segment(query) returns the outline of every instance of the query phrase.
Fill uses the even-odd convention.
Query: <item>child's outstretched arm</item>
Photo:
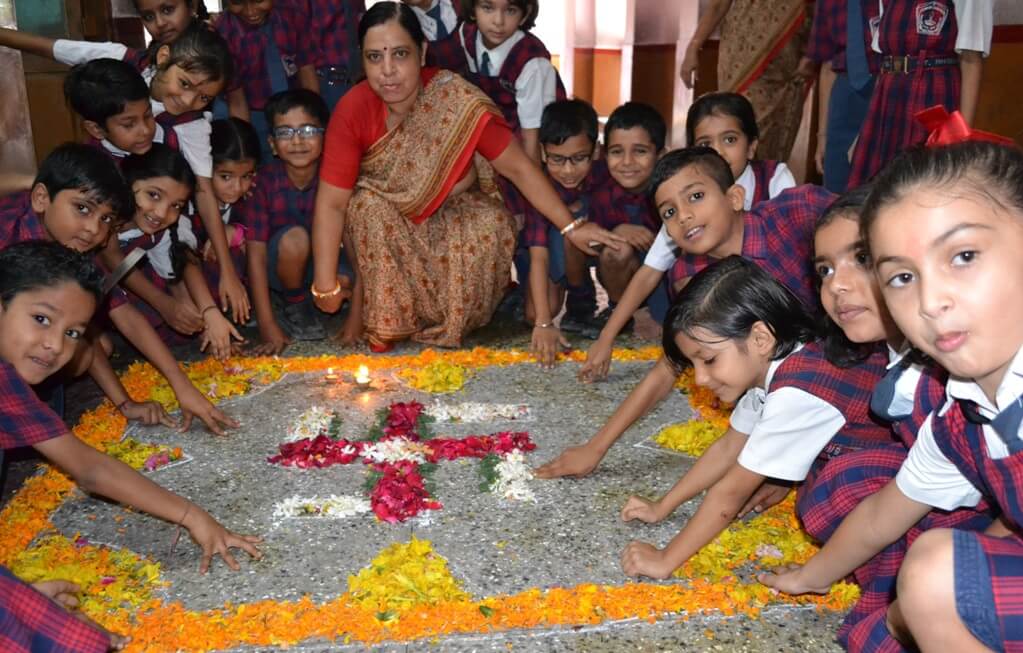
[[[108,356],[98,339],[88,344],[94,349],[88,371],[91,377],[125,418],[137,420],[146,425],[162,424],[169,427],[178,427],[179,423],[168,415],[161,405],[154,401],[135,401],[130,397],[110,363]]]
[[[695,514],[663,550],[645,542],[633,541],[625,549],[622,556],[623,571],[630,576],[645,576],[653,578],[667,578],[678,568],[725,529],[736,517],[743,505],[764,480],[764,476],[754,473],[735,463],[721,479],[710,488]]]
[[[591,382],[605,379],[609,371],[611,356],[615,338],[625,327],[629,320],[643,302],[655,290],[665,273],[643,264],[632,277],[611,316],[601,331],[597,339],[587,352],[587,357],[578,374],[578,378],[584,382]]]
[[[536,356],[541,367],[549,369],[554,367],[559,346],[568,346],[558,327],[553,324],[554,318],[548,292],[549,250],[545,247],[529,247],[530,262],[529,281],[530,298],[533,308],[534,325],[531,342],[532,353]]]
[[[54,59],[53,48],[55,39],[6,28],[0,28],[0,46],[8,47],[17,50],[50,59]]]
[[[250,313],[249,297],[234,266],[229,250],[229,243],[227,239],[225,226],[221,218],[217,201],[213,192],[211,178],[197,175],[197,181],[195,193],[195,202],[203,225],[217,257],[221,278],[219,287],[220,291],[220,300],[222,309],[231,311],[232,318],[236,323],[243,324],[248,321]]]
[[[724,477],[735,463],[747,440],[747,435],[730,428],[719,438],[699,457],[697,461],[659,501],[651,502],[634,495],[628,499],[620,514],[624,522],[636,519],[649,523],[662,521],[683,503],[712,486]]]
[[[291,342],[290,338],[279,325],[274,316],[270,298],[270,292],[267,268],[267,247],[264,241],[247,241],[247,263],[257,324],[262,342],[253,349],[253,355],[276,355],[283,351]]]
[[[219,309],[208,287],[203,272],[195,261],[189,260],[185,265],[182,274],[184,283],[192,300],[198,308],[198,312],[203,323],[201,350],[206,351],[208,347],[211,353],[219,360],[225,360],[232,355],[232,338],[240,343],[244,343],[244,338]]]
[[[758,580],[763,584],[788,594],[826,593],[832,584],[842,579],[904,534],[931,510],[931,506],[913,500],[903,494],[894,479],[881,490],[862,501],[846,518],[821,550],[804,565],[773,573],[758,574]]]
[[[161,487],[122,462],[100,452],[69,433],[35,444],[35,448],[49,460],[69,473],[84,490],[133,506],[154,516],[185,527],[203,551],[199,573],[206,573],[214,555],[220,554],[231,569],[238,570],[239,566],[230,552],[230,548],[241,548],[258,560],[262,555],[254,545],[260,541],[260,537],[239,535],[226,529],[197,505]]]
[[[147,320],[131,304],[124,304],[111,310],[108,315],[116,327],[168,381],[180,404],[183,416],[182,431],[189,431],[194,417],[199,417],[210,430],[218,435],[226,435],[224,429],[237,427],[238,423],[212,404],[192,383],[182,370],[173,355]]]
[[[536,476],[540,478],[553,478],[565,476],[584,476],[590,473],[600,462],[608,450],[627,429],[661,402],[672,391],[676,378],[676,373],[663,355],[644,378],[618,407],[603,427],[585,444],[569,447],[556,458],[535,470]]]

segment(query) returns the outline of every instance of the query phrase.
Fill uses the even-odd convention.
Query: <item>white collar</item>
[[[897,351],[886,343],[886,347],[888,354],[888,362],[885,369],[891,369],[900,363],[912,350],[911,346],[907,341],[899,351]]]
[[[734,182],[740,186],[745,190],[744,205],[744,210],[749,211],[752,207],[756,184],[756,178],[751,164],[747,163],[746,167],[740,175]]]
[[[803,349],[806,343],[800,343],[785,357],[771,361],[765,376],[765,386],[763,390],[765,393],[770,391],[770,387],[777,369],[791,356]]]
[[[493,76],[498,75],[511,49],[521,40],[525,37],[525,33],[520,29],[502,43],[492,50],[487,49],[483,43],[482,33],[477,29],[476,44],[477,56],[475,61],[478,70],[484,53],[488,54],[490,62],[490,69]]]
[[[120,148],[113,144],[107,139],[103,139],[100,144],[108,151],[116,157],[121,158],[127,157],[131,153]],[[153,140],[154,143],[164,143],[164,131],[161,125],[156,124]]]
[[[946,394],[949,399],[969,400],[976,403],[981,413],[988,417],[993,417],[1023,394],[1023,348],[1021,348],[1014,357],[1009,367],[1000,383],[996,392],[996,402],[992,403],[974,380],[951,376],[946,384]],[[952,404],[948,401],[942,413]]]

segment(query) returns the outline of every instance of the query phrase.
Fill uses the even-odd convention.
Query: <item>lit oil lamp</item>
[[[355,382],[357,387],[362,390],[370,389],[371,385],[371,379],[367,365],[360,365],[355,376]]]
[[[328,367],[326,371],[326,375],[325,376],[326,380],[331,381],[335,381],[339,380],[339,375],[335,373],[333,367]]]

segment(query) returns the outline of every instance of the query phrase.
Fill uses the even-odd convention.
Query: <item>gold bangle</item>
[[[544,323],[534,323],[534,328],[538,328],[547,329],[554,328],[554,326],[553,322],[548,322]]]
[[[342,288],[341,286],[340,279],[336,279],[336,285],[332,290],[325,292],[318,291],[315,286],[315,283],[311,285],[310,290],[314,298],[319,299],[324,299],[336,296],[341,293]]]

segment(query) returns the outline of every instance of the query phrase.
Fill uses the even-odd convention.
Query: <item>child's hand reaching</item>
[[[138,402],[128,399],[118,406],[119,410],[126,419],[138,421],[145,425],[149,426],[160,424],[170,427],[179,427],[179,422],[170,417],[164,409],[162,405],[155,401]]]
[[[628,544],[622,555],[622,567],[625,574],[632,577],[644,576],[655,579],[666,579],[670,577],[675,568],[665,559],[665,552],[648,543],[633,541]]]
[[[780,481],[765,481],[746,503],[740,511],[737,516],[741,518],[747,514],[750,510],[760,513],[781,502],[788,494],[792,488],[792,484]]]
[[[777,568],[772,572],[764,572],[757,575],[757,580],[764,585],[782,593],[793,595],[797,595],[809,593],[820,594],[826,594],[830,589],[830,585],[822,586],[809,579],[804,578],[803,569],[801,565],[792,564],[787,566]]]
[[[560,348],[567,348],[571,346],[556,326],[543,327],[538,325],[533,328],[532,334],[531,351],[536,356],[541,367],[551,369],[555,366],[557,354]]]
[[[275,323],[270,325],[260,326],[260,335],[262,342],[253,347],[248,355],[257,356],[274,356],[280,354],[292,341],[290,337]]]
[[[587,445],[580,445],[568,448],[555,459],[534,470],[534,474],[538,478],[548,479],[569,476],[584,476],[593,471],[603,457],[602,452],[595,447]]]
[[[229,550],[232,548],[240,548],[247,552],[253,559],[261,560],[262,554],[255,545],[263,540],[260,536],[240,535],[226,529],[207,513],[193,503],[189,508],[182,523],[194,540],[203,550],[199,573],[204,574],[208,571],[214,555],[220,555],[232,570],[237,571],[241,568]]]
[[[244,338],[216,307],[210,307],[210,309],[204,310],[203,315],[205,326],[201,338],[200,350],[205,351],[209,348],[214,357],[222,361],[230,357],[233,353],[232,338],[241,343],[245,342]]]
[[[190,430],[193,419],[197,417],[202,420],[209,430],[218,435],[226,435],[224,428],[237,428],[240,424],[228,416],[216,407],[192,385],[176,394],[182,411],[183,421],[179,430],[183,432]]]
[[[168,296],[159,309],[160,315],[168,325],[176,331],[185,335],[191,335],[200,331],[203,327],[203,319],[196,307],[189,302],[179,302]]]
[[[621,512],[621,519],[626,522],[636,519],[646,523],[656,523],[662,521],[667,515],[659,501],[651,501],[638,496],[633,495],[628,499]]]
[[[74,617],[104,633],[109,638],[109,650],[121,651],[130,642],[130,638],[110,632],[82,613],[73,611],[79,604],[77,596],[82,590],[77,584],[64,580],[52,580],[33,583],[32,587],[70,612]]]

